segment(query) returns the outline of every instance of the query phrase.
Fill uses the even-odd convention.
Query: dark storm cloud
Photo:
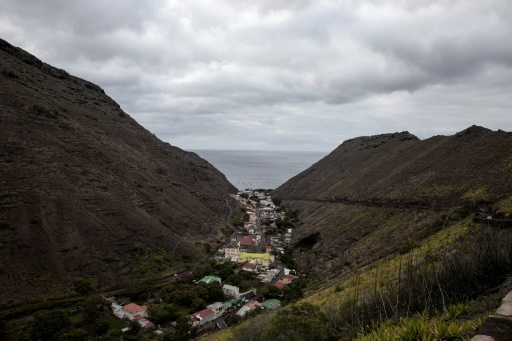
[[[210,2],[195,0],[185,1],[52,1],[3,0],[0,16],[0,35],[12,43],[28,50],[47,62],[100,85],[144,126],[169,142],[185,148],[201,148],[304,149],[332,149],[343,140],[354,136],[408,130],[422,137],[438,134],[450,134],[476,123],[495,129],[512,130],[510,119],[512,80],[512,6],[508,1],[490,0],[484,2],[468,1],[419,0],[351,1],[221,0]]]

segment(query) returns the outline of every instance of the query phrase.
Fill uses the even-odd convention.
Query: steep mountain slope
[[[227,214],[224,198],[236,190],[217,169],[196,155],[162,142],[132,119],[99,87],[46,64],[24,51],[0,39],[0,286],[0,301],[11,303],[47,295],[63,295],[77,278],[85,278],[102,287],[153,276],[178,261],[198,258],[197,250],[202,242],[216,235]]]
[[[285,207],[299,210],[302,226],[294,231],[292,243],[303,266],[322,278],[339,279],[358,271],[364,266],[400,251],[404,252],[418,245],[427,238],[455,221],[463,221],[475,213],[489,214],[503,218],[512,212],[512,133],[501,131],[494,132],[484,128],[473,126],[453,136],[437,136],[422,141],[407,132],[359,138],[346,141],[330,154],[308,169],[290,180],[275,191],[275,197],[282,200]]]

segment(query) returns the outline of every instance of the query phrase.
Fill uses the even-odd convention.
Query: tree
[[[87,320],[90,321],[96,317],[98,316],[101,311],[104,302],[102,298],[100,297],[91,297],[83,301],[81,305],[81,308]]]
[[[194,271],[194,277],[197,277],[195,278],[200,279],[206,276],[213,274],[215,271],[211,265],[209,264],[205,264],[198,266]]]
[[[78,293],[82,295],[85,295],[92,291],[93,287],[91,282],[87,280],[83,279],[79,279],[74,282],[74,290]]]
[[[218,271],[219,278],[220,276],[222,280],[225,281],[229,276],[234,274],[234,270],[230,267],[224,267]]]
[[[202,310],[206,308],[206,302],[201,298],[194,298],[191,303],[191,307],[193,311],[198,311]]]
[[[282,292],[280,289],[273,285],[269,285],[262,291],[262,295],[267,299],[275,298],[279,298],[282,294]]]
[[[136,284],[127,289],[126,294],[132,301],[143,301],[145,300],[152,295],[154,291],[154,287],[153,284],[149,283],[144,283],[140,284]]]
[[[177,319],[179,315],[178,308],[173,304],[168,304],[164,303],[150,308],[150,317],[149,319],[153,322],[157,324],[163,324]]]
[[[98,322],[95,327],[95,333],[100,336],[105,334],[108,330],[110,326],[110,322],[106,320],[102,320]]]
[[[224,298],[224,293],[223,293],[221,285],[216,281],[213,282],[208,284],[207,287],[207,296],[206,300],[207,302],[211,302],[222,301]]]
[[[189,319],[186,317],[182,317],[178,319],[176,327],[176,331],[175,336],[177,337],[176,340],[189,340],[189,339],[194,337],[195,335],[195,329],[193,329],[189,322]]]
[[[58,334],[57,340],[62,341],[85,341],[87,337],[87,333],[84,330],[80,329],[79,330],[67,331],[62,332]]]
[[[56,311],[40,311],[35,314],[34,315],[35,320],[33,324],[32,332],[35,339],[44,339],[42,340],[50,339],[55,334],[65,329],[70,325],[70,321],[67,314],[62,311],[54,310]]]

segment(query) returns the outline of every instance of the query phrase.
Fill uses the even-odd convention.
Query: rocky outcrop
[[[0,39],[0,270],[0,301],[8,304],[49,296],[66,295],[76,278],[86,278],[99,288],[133,282],[141,278],[150,278],[177,262],[192,260],[200,256],[203,242],[214,237],[225,220],[227,209],[224,199],[236,190],[217,169],[195,154],[184,151],[161,141],[131,118],[100,87],[44,63],[28,53]]]

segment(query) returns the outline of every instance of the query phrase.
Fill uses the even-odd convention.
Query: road
[[[261,238],[258,246],[257,247],[258,252],[262,252],[262,247],[263,243],[265,240],[265,234],[261,226],[260,211],[258,208],[256,211],[257,218],[256,221],[256,225],[260,234]]]
[[[284,265],[281,263],[276,261],[275,263],[277,264],[280,270],[276,278],[269,282],[268,285],[272,285],[274,284],[284,276]]]

